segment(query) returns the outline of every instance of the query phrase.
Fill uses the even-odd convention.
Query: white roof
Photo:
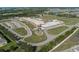
[[[43,27],[47,27],[54,26],[62,23],[59,21],[54,21],[52,22],[48,22],[45,24],[41,26]]]

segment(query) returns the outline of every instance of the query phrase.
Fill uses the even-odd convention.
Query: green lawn
[[[66,41],[56,49],[54,51],[58,52],[56,51],[62,51],[71,47],[76,46],[74,45],[79,45],[79,29],[75,34]]]
[[[16,28],[18,29],[14,29],[14,31],[23,36],[26,35],[27,35],[27,31],[23,28]]]
[[[25,41],[33,43],[37,43],[43,41],[47,39],[46,35],[44,34],[41,36],[36,35],[33,31],[33,35],[31,37],[25,38]]]
[[[48,30],[48,33],[54,35],[56,35],[60,33],[66,29],[68,28],[64,26],[63,26],[61,27],[60,27]]]
[[[65,24],[69,25],[73,25],[77,23],[79,23],[79,18],[66,18],[62,20],[66,23]]]

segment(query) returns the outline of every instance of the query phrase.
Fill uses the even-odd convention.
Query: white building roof
[[[57,21],[57,19],[55,22],[55,20],[52,22],[48,22],[41,26],[44,27],[48,27],[57,25],[63,23],[61,21]]]

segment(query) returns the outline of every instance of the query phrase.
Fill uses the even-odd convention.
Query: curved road
[[[23,26],[27,32],[27,35],[23,36],[22,36],[14,31],[3,24],[1,22],[0,25],[2,25],[3,26],[10,31],[20,37],[28,37],[32,35],[32,33],[29,27],[23,23],[18,21],[19,23],[23,25]]]

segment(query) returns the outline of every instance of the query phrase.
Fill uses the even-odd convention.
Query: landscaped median
[[[61,34],[56,38],[55,39],[55,40],[50,42],[47,44],[43,46],[41,46],[40,52],[46,52],[50,50],[61,42],[71,34],[73,33],[76,28],[74,27],[72,27],[70,28]]]

